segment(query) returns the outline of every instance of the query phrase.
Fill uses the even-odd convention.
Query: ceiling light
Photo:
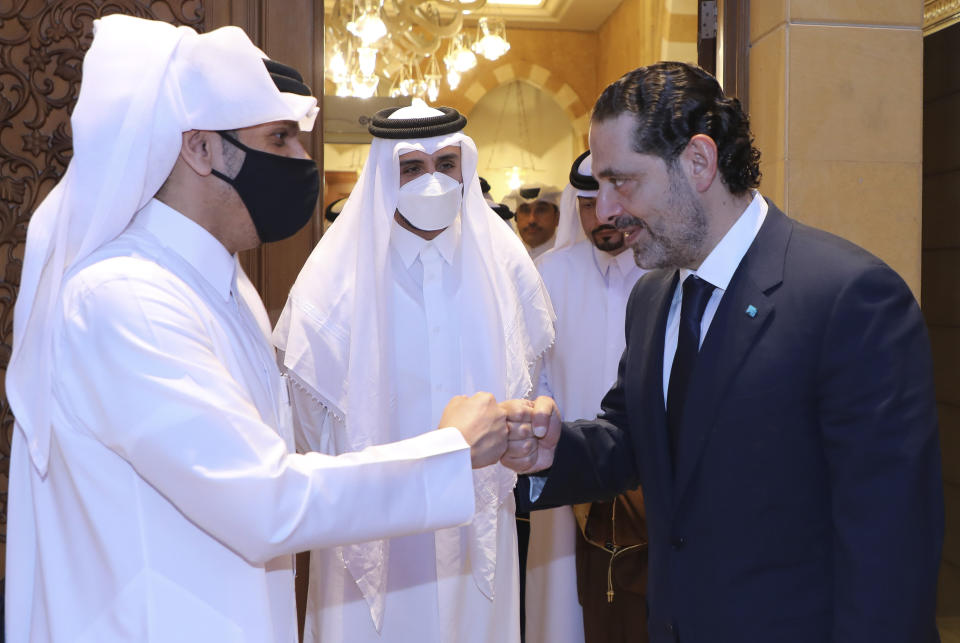
[[[461,80],[461,75],[453,68],[448,69],[446,78],[448,86],[451,90],[455,90],[458,87]]]
[[[493,61],[509,50],[502,18],[479,17],[476,36],[471,28],[464,30],[462,21],[464,12],[482,9],[487,0],[438,0],[389,0],[335,0],[326,25],[325,44],[326,62],[325,76],[336,85],[338,94],[356,89],[357,95],[370,95],[380,83],[374,79],[381,76],[387,79],[379,89],[380,93],[428,96],[434,101],[439,96],[441,83],[445,76],[451,89],[461,84],[461,76],[476,67],[478,54]],[[435,3],[453,11],[453,16],[440,12]]]
[[[375,71],[377,56],[377,49],[369,47],[359,47],[357,50],[359,67],[363,76],[370,76],[374,75]]]
[[[506,53],[511,48],[505,37],[505,25],[502,19],[490,17],[481,17],[478,22],[478,35],[477,40],[472,47],[473,51],[492,61],[497,59]]]
[[[363,4],[362,12],[357,20],[347,23],[347,30],[361,40],[365,46],[377,41],[387,34],[387,28],[380,16],[380,2],[377,0],[366,0]]]
[[[348,68],[342,52],[338,48],[334,53],[329,62],[329,68],[332,74],[333,80],[338,83],[346,79],[348,75]]]
[[[523,180],[520,168],[518,166],[514,166],[506,172],[507,182],[508,187],[512,190],[518,190],[523,184]]]
[[[475,67],[477,63],[476,57],[469,47],[466,33],[460,32],[453,39],[450,46],[450,53],[445,58],[445,62],[459,73],[464,73]]]
[[[367,98],[371,97],[375,94],[379,81],[379,77],[375,75],[365,76],[356,71],[351,79],[352,95],[361,98]]]

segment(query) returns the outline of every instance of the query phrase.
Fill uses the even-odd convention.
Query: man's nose
[[[605,224],[614,225],[615,220],[624,212],[615,196],[601,186],[597,199],[596,206],[596,217],[601,224]]]
[[[297,139],[295,144],[293,147],[294,153],[292,158],[305,159],[311,159],[309,154],[304,147],[299,139]]]

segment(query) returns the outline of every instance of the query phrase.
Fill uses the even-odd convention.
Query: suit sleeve
[[[617,381],[601,401],[601,414],[596,418],[563,423],[561,437],[556,450],[552,468],[537,475],[545,478],[543,489],[533,502],[530,498],[530,481],[522,475],[518,482],[518,511],[525,511],[598,500],[611,500],[622,492],[639,486],[640,477],[628,420],[625,386],[630,369],[639,367],[630,359],[631,353],[630,330],[634,312],[639,308],[633,303],[637,298],[636,287],[628,303],[626,317],[626,347],[619,363]]]
[[[826,326],[822,349],[818,401],[826,457],[831,478],[831,494],[834,535],[834,643],[937,641],[934,622],[937,575],[944,528],[944,515],[931,353],[923,317],[909,289],[893,271],[879,263],[854,279],[840,292]]]

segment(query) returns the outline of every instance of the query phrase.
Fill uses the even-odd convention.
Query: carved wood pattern
[[[33,211],[62,176],[72,155],[69,117],[78,95],[84,54],[92,40],[92,21],[102,16],[118,13],[158,19],[203,30],[204,22],[203,3],[199,0],[0,0],[0,570],[3,565],[3,545],[6,541],[7,486],[13,419],[3,386],[3,379],[11,353],[13,329],[13,307],[20,281],[27,225]]]

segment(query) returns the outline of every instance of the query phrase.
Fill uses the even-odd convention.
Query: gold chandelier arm
[[[422,15],[417,9],[417,5],[436,0],[408,0],[399,2],[394,1],[394,6],[398,8],[399,14],[403,21],[416,26],[440,38],[447,38],[452,37],[462,29],[463,15],[460,11],[455,12],[454,17],[446,24],[440,24],[437,18],[436,21]]]
[[[401,46],[406,48],[415,54],[421,57],[434,54],[440,47],[442,40],[440,37],[433,37],[428,40],[421,38],[414,32],[406,32],[394,37],[399,37],[401,41]]]
[[[458,0],[429,0],[448,9],[459,12],[468,11],[474,12],[483,8],[486,4],[488,0],[474,0],[470,2],[462,2]],[[428,0],[420,0],[424,2]]]
[[[325,70],[335,84],[338,95],[371,96],[377,89],[379,75],[391,79],[390,95],[426,95],[435,101],[439,92],[442,64],[446,65],[447,85],[456,88],[461,75],[476,65],[476,58],[469,44],[473,39],[464,29],[464,12],[475,12],[486,6],[488,0],[361,0],[333,0],[325,31],[331,58],[337,65]],[[509,48],[508,44],[497,45],[488,40],[474,48],[492,60],[496,58],[500,49]],[[441,63],[440,50],[447,38],[451,41],[450,50]]]
[[[388,29],[388,33],[393,37],[404,32],[411,27],[409,21],[405,20],[396,4],[394,3],[397,13],[392,15],[388,14],[384,9],[381,14],[381,18],[387,27]]]

